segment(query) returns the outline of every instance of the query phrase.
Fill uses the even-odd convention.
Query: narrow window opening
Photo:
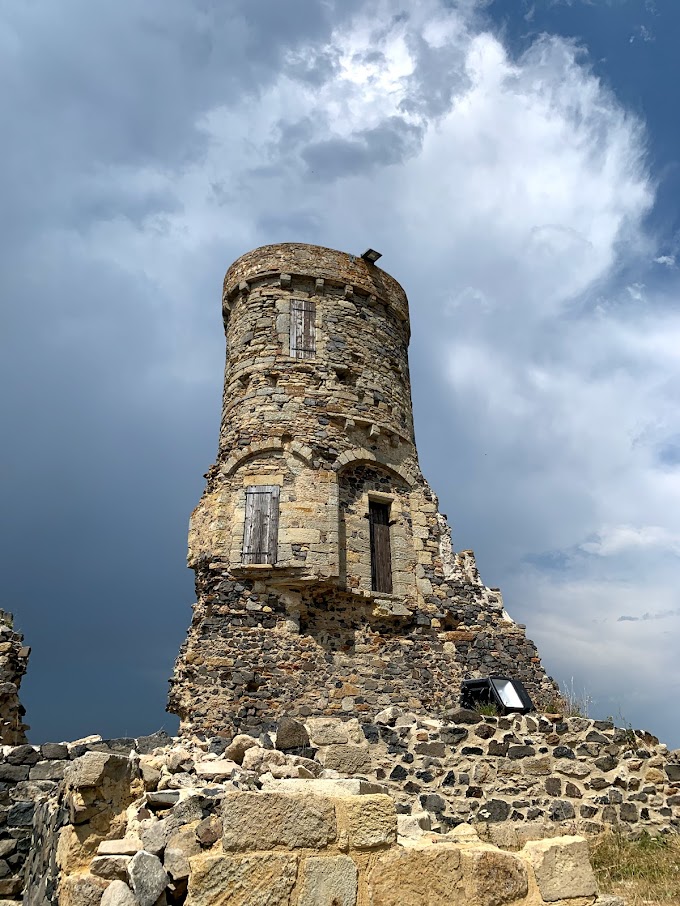
[[[275,564],[277,557],[279,510],[279,494],[280,490],[278,486],[249,486],[246,490],[246,502],[242,560],[243,564]]]
[[[291,300],[290,305],[290,355],[295,358],[302,359],[313,358],[316,354],[315,303],[308,300]]]
[[[372,590],[390,595],[393,590],[391,556],[389,516],[390,505],[369,499],[370,548],[371,552],[371,572]]]

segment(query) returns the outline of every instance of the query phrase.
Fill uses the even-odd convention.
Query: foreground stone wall
[[[394,797],[400,813],[427,812],[430,826],[444,832],[463,821],[472,823],[482,835],[497,842],[511,842],[557,832],[596,834],[615,827],[625,835],[680,831],[680,750],[671,752],[649,733],[614,727],[611,722],[584,718],[537,715],[485,716],[461,709],[447,720],[424,719],[392,707],[365,725],[322,720],[308,720],[310,744],[321,764],[382,782]]]
[[[20,900],[24,886],[27,906],[99,906],[153,906],[162,894],[168,904],[230,901],[223,891],[281,889],[282,903],[331,903],[333,899],[309,899],[304,886],[324,891],[331,884],[349,883],[349,903],[386,903],[397,879],[421,903],[408,878],[451,872],[441,896],[483,898],[466,866],[495,865],[527,877],[527,904],[568,896],[552,882],[568,868],[559,861],[563,838],[615,830],[626,836],[680,832],[680,750],[670,752],[648,733],[612,727],[608,722],[540,715],[494,717],[461,710],[448,721],[420,717],[392,707],[363,725],[356,719],[310,718],[305,723],[289,718],[263,725],[255,736],[172,739],[163,733],[137,739],[103,740],[97,736],[71,743],[4,747],[0,773],[6,798],[0,834],[0,900]],[[494,846],[518,849],[521,868],[499,855],[455,856],[461,845],[473,844],[477,853],[495,853]],[[531,864],[542,899],[531,899],[534,888],[527,862]],[[536,866],[552,863],[541,881]],[[557,838],[556,849],[536,843]]]
[[[149,750],[151,737],[123,755],[130,739],[72,746],[62,785],[45,801],[40,824],[43,835],[30,866],[26,894],[29,906],[99,906],[151,906],[161,903],[195,906],[365,906],[471,904],[482,906],[561,904],[592,906],[598,897],[585,839],[573,835],[528,843],[517,853],[505,852],[479,839],[471,825],[461,824],[450,834],[410,833],[383,787],[362,780],[327,777],[255,781],[256,772],[224,757],[227,753],[242,762],[260,746],[242,736],[231,743],[226,753],[211,752],[217,742],[167,745]],[[269,758],[308,773],[321,772],[319,762],[269,749]],[[291,743],[302,730],[292,722],[283,723],[276,734],[280,745]]]
[[[41,847],[40,839],[44,835],[43,824],[49,824],[49,800],[58,794],[66,766],[69,760],[69,749],[66,745],[49,743],[42,746],[22,745],[13,747],[3,746],[0,758],[0,897],[4,900],[20,900],[24,886],[26,865]]]

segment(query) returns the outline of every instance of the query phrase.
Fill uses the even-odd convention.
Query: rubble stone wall
[[[69,757],[69,750],[66,745],[49,743],[42,746],[34,746],[27,744],[16,746],[3,746],[0,759],[0,897],[3,901],[20,900],[25,880],[26,863],[36,859],[36,854],[42,852],[45,834],[44,826],[50,824],[48,802],[58,791]],[[48,829],[47,837],[52,838],[52,832]]]
[[[12,614],[0,610],[0,743],[4,745],[18,745],[26,742],[26,733],[29,728],[23,721],[25,710],[19,699],[18,693],[21,682],[27,668],[30,648],[24,645],[23,636],[14,630]]]
[[[609,721],[541,714],[487,716],[461,709],[447,720],[427,719],[392,707],[353,734],[351,721],[343,725],[335,721],[309,719],[307,723],[312,750],[322,764],[384,784],[396,801],[399,813],[411,814],[419,808],[427,812],[431,827],[443,832],[462,822],[472,823],[481,834],[497,842],[513,842],[553,832],[595,834],[614,828],[631,837],[641,833],[680,832],[680,750],[671,752],[648,732],[616,727]]]
[[[362,727],[356,719],[311,718],[304,723],[287,718],[256,736],[170,739],[162,733],[140,739],[102,740],[96,737],[63,746],[22,747],[12,750],[14,762],[31,762],[29,772],[62,780],[34,781],[33,840],[25,877],[27,906],[154,906],[212,906],[219,903],[279,906],[387,906],[391,904],[523,904],[566,903],[590,906],[599,901],[584,836],[616,824],[625,835],[677,832],[680,826],[680,752],[670,753],[650,735],[580,718],[490,717],[462,711],[449,723],[415,716],[393,707]]]
[[[188,636],[176,661],[168,708],[181,717],[181,731],[229,734],[287,714],[301,715],[366,714],[394,704],[424,713],[456,707],[461,677],[509,672],[542,697],[556,691],[525,631],[505,614],[500,592],[483,586],[471,552],[453,553],[450,528],[420,470],[414,438],[408,360],[409,321],[406,294],[393,278],[358,257],[314,246],[287,244],[250,251],[229,268],[224,284],[223,309],[227,349],[222,419],[217,462],[208,470],[206,490],[190,521],[189,564],[195,571],[197,599]],[[278,491],[278,543],[275,562],[250,564],[242,556],[248,487],[273,485]],[[389,595],[372,589],[369,502],[388,505],[392,590]],[[290,354],[291,301],[314,305],[314,353],[302,359]]]
[[[287,717],[251,736],[172,739],[162,732],[144,738],[104,740],[97,736],[71,743],[4,748],[3,785],[11,798],[0,841],[0,898],[19,901],[24,886],[26,906],[154,906],[162,895],[168,906],[216,903],[330,904],[339,890],[348,906],[380,906],[401,889],[404,903],[540,903],[587,896],[580,906],[590,906],[596,895],[584,842],[576,840],[610,828],[629,836],[680,832],[680,751],[670,752],[646,732],[615,728],[606,722],[541,715],[494,717],[461,710],[449,722],[422,717],[391,707],[362,726],[357,719],[312,718],[303,723]],[[504,878],[514,895],[494,902],[484,879],[487,873]],[[435,885],[436,898],[427,900],[421,878]],[[577,882],[569,865],[580,865]]]
[[[194,610],[192,629],[181,651],[171,690],[171,709],[182,715],[183,731],[228,736],[260,726],[285,714],[302,717],[356,715],[362,720],[392,704],[423,713],[444,713],[458,706],[460,676],[483,672],[512,673],[533,690],[540,687],[542,672],[536,648],[526,637],[522,626],[503,620],[501,596],[479,585],[462,586],[459,599],[446,599],[447,608],[433,613],[413,612],[391,600],[379,600],[316,586],[308,590],[278,590],[270,585],[209,568],[196,574],[202,593]],[[445,630],[449,618],[457,628]]]
[[[29,868],[25,899],[29,906],[148,906],[159,903],[194,906],[247,906],[436,906],[453,904],[542,906],[547,903],[591,906],[598,902],[597,885],[589,862],[587,841],[574,835],[526,843],[519,852],[507,852],[480,840],[471,825],[462,824],[449,834],[411,833],[383,787],[359,779],[342,779],[310,759],[267,748],[271,765],[303,768],[305,763],[316,766],[308,779],[277,780],[269,773],[258,776],[258,743],[238,736],[222,754],[214,750],[218,741],[174,742],[154,748],[151,736],[144,741],[118,740],[71,746],[63,780],[40,809],[41,846]],[[297,742],[305,728],[290,721],[279,726],[276,744]]]

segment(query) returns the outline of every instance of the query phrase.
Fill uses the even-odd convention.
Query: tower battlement
[[[353,293],[369,296],[374,295],[393,308],[400,318],[408,323],[408,302],[404,290],[395,279],[380,268],[358,256],[319,246],[295,243],[282,243],[258,248],[243,255],[230,266],[226,273],[223,286],[223,299],[228,300],[237,293],[242,282],[253,282],[266,277],[284,275],[323,281],[329,286],[344,288],[351,285]]]
[[[227,349],[223,403],[217,461],[208,472],[206,489],[190,521],[189,564],[196,572],[197,601],[189,633],[177,659],[168,708],[181,716],[183,731],[233,732],[288,714],[366,716],[391,704],[432,712],[456,706],[462,677],[510,671],[532,689],[552,684],[543,672],[535,647],[505,614],[500,593],[482,585],[471,552],[453,553],[449,526],[420,470],[414,438],[408,355],[410,329],[407,296],[395,279],[364,259],[314,245],[284,244],[255,249],[231,264],[224,281],[223,310]]]

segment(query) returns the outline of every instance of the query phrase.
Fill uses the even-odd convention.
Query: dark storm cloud
[[[616,622],[626,622],[653,621],[666,619],[680,616],[680,609],[675,609],[654,613],[647,612],[639,616],[621,615]]]
[[[85,310],[92,310],[91,300],[70,288],[62,303],[55,285],[39,287],[41,259],[55,253],[67,230],[83,236],[91,225],[123,219],[139,224],[153,215],[174,212],[179,204],[170,182],[156,186],[152,180],[132,180],[132,168],[148,167],[166,176],[205,154],[208,140],[200,122],[204,111],[259,92],[277,76],[287,56],[310,41],[324,46],[334,29],[358,4],[344,2],[341,9],[311,0],[296,0],[283,6],[277,2],[183,3],[178,0],[155,0],[142,6],[131,2],[99,7],[83,0],[67,0],[58,6],[43,1],[3,9],[0,115],[7,128],[0,152],[0,189],[3,199],[3,217],[0,226],[0,258],[4,298],[14,300],[8,309],[10,319],[23,305],[32,309],[34,319],[44,304],[51,313],[63,303],[68,310],[81,300]],[[308,64],[304,77],[319,80],[332,74],[332,63],[320,52]],[[31,281],[13,280],[17,260],[31,269]],[[70,263],[73,270],[85,265],[86,254]],[[81,284],[92,276],[83,272]],[[100,283],[108,282],[99,270]]]
[[[442,116],[450,109],[453,99],[470,85],[470,79],[466,72],[462,55],[451,52],[450,46],[434,47],[426,42],[420,35],[410,35],[409,46],[416,64],[408,82],[407,99],[400,105],[405,113],[415,114],[429,118],[436,118]]]
[[[169,413],[150,403],[141,384],[146,360],[158,354],[154,334],[133,309],[143,304],[143,292],[108,273],[89,273],[81,266],[76,273],[99,316],[84,324],[82,313],[63,319],[52,338],[34,327],[28,310],[19,353],[13,361],[3,357],[2,384],[9,389],[9,404],[3,410],[7,432],[3,452],[3,512],[15,514],[11,523],[3,522],[3,601],[33,647],[32,663],[22,693],[38,738],[78,736],[88,732],[139,732],[154,711],[156,724],[162,721],[164,683],[142,685],[137,671],[168,662],[167,636],[179,637],[172,601],[182,587],[185,601],[191,600],[190,584],[182,572],[185,520],[192,504],[189,484],[202,473],[191,446],[201,450],[200,422],[188,399],[174,399],[174,416],[181,416],[184,431],[179,438]],[[195,464],[194,473],[173,487],[167,478],[182,455]],[[52,301],[62,305],[62,296],[55,294]]]
[[[413,125],[398,117],[389,117],[376,127],[357,132],[356,137],[352,139],[333,138],[310,144],[302,152],[302,157],[308,166],[310,174],[316,179],[328,180],[363,173],[379,167],[401,162],[419,150],[423,135],[423,129]]]
[[[48,216],[51,204],[69,194],[68,177],[106,165],[154,164],[175,167],[201,153],[206,139],[198,127],[201,112],[250,94],[254,96],[277,75],[286,56],[309,41],[327,42],[333,29],[357,4],[349,2],[336,11],[332,5],[306,0],[285,4],[234,2],[221,6],[205,3],[184,4],[176,0],[155,0],[142,6],[129,2],[101,7],[79,0],[68,0],[58,6],[46,2],[18,5],[5,11],[5,53],[0,56],[0,72],[5,89],[0,100],[3,122],[9,125],[10,141],[3,144],[4,173],[13,198],[29,196],[33,201],[31,215],[39,211]],[[317,80],[332,75],[332,62],[321,54],[308,61],[305,76]],[[17,172],[26,177],[27,184],[16,181]],[[47,197],[36,188],[47,188]]]
[[[192,287],[195,316],[182,324],[185,341],[192,335],[216,380],[187,385],[167,371],[177,354],[172,308],[176,303],[130,254],[147,225],[162,233],[164,217],[182,208],[172,179],[205,155],[210,141],[202,127],[204,112],[261,94],[287,66],[290,77],[319,85],[333,75],[333,58],[323,51],[333,31],[358,3],[276,2],[185,3],[174,0],[99,5],[73,0],[56,5],[47,1],[5,6],[0,17],[0,116],[5,126],[0,158],[3,216],[0,226],[0,296],[3,308],[1,375],[3,391],[2,509],[13,517],[2,522],[2,606],[14,611],[34,655],[22,690],[36,740],[90,733],[141,733],[162,723],[167,679],[189,615],[192,581],[184,565],[187,515],[202,491],[202,476],[214,453],[223,347],[219,314],[220,271],[241,248],[228,237],[223,248],[204,247],[196,256]],[[306,59],[298,59],[296,50],[311,43],[319,49]],[[227,179],[222,190],[228,199],[234,189]]]

